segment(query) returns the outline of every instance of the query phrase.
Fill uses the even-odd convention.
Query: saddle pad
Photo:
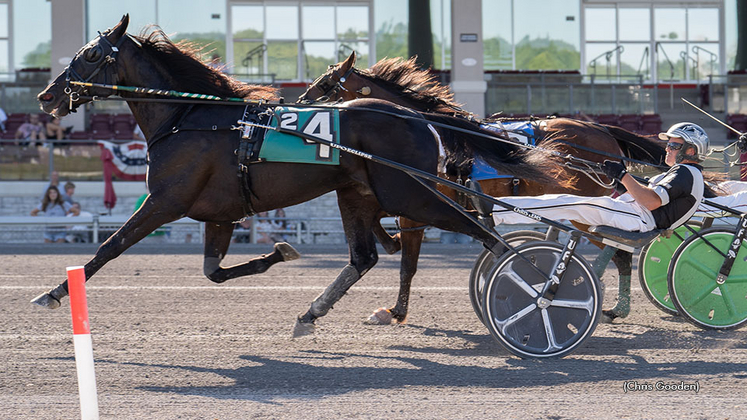
[[[332,165],[339,165],[339,149],[334,149],[327,145],[319,144],[300,136],[314,137],[339,144],[339,109],[305,109],[289,107],[276,107],[275,112],[275,118],[271,119],[270,126],[290,130],[299,133],[299,135],[288,134],[269,129],[266,132],[259,156],[263,160],[274,162],[323,164]]]
[[[528,121],[515,121],[513,122],[496,122],[488,124],[482,124],[481,128],[504,135],[507,133],[509,137],[524,144],[535,145],[534,130],[533,125]],[[490,179],[505,178],[513,178],[513,176],[499,174],[496,169],[490,166],[478,156],[474,161],[470,178],[475,181]]]

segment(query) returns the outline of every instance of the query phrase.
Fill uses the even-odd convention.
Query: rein
[[[144,94],[176,97],[181,99],[131,98],[109,98],[94,96],[84,98],[94,101],[136,101],[204,104],[220,103],[230,105],[243,105],[250,104],[267,107],[289,105],[282,103],[275,103],[264,100],[259,100],[231,97],[226,97],[177,91],[85,82],[71,81],[70,84],[83,86]],[[532,145],[524,144],[499,135],[483,133],[428,120],[424,118],[399,114],[378,109],[361,107],[353,110],[372,112],[396,117],[402,119],[423,121],[433,126],[510,144],[527,149],[535,150],[544,153],[566,160],[565,166],[573,170],[580,171],[605,188],[613,188],[613,184],[605,184],[598,175],[602,173],[600,163],[580,158],[574,156]],[[619,156],[610,155],[598,150],[588,149],[588,151],[631,162],[654,167],[658,169],[659,165]],[[341,109],[350,111],[354,109],[337,107],[333,105],[293,104],[293,107],[315,109]]]

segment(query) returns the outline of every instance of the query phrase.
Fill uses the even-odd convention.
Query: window
[[[580,29],[576,17],[580,0],[563,1],[547,0],[521,1],[515,0],[482,0],[483,14],[484,60],[486,70],[516,69],[529,70],[579,70],[579,49]]]
[[[648,5],[631,5],[627,2],[618,2],[614,4],[599,4],[595,1],[585,0],[584,15],[585,29],[583,69],[587,74],[593,74],[600,78],[636,76],[648,80],[674,82],[703,80],[712,74],[721,74],[723,65],[719,52],[721,2],[684,2],[673,4],[652,2]]]
[[[3,80],[7,78],[11,70],[10,65],[10,55],[9,44],[10,40],[9,21],[9,6],[7,2],[0,2],[0,79]]]
[[[230,4],[231,39],[229,57],[232,57],[233,71],[239,78],[254,82],[268,82],[267,77],[282,80],[312,80],[325,71],[328,65],[342,60],[353,50],[358,56],[357,66],[367,67],[369,63],[370,26],[369,21],[370,1],[348,1],[344,3],[311,1],[292,2],[235,2]]]

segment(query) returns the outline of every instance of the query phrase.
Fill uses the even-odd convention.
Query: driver
[[[674,124],[667,132],[659,134],[659,138],[667,141],[665,162],[671,168],[666,172],[651,178],[647,185],[640,183],[627,173],[625,166],[620,162],[605,160],[602,167],[606,175],[618,185],[618,189],[628,191],[617,198],[607,197],[590,197],[565,194],[551,194],[534,197],[508,197],[500,199],[511,205],[551,219],[566,219],[590,225],[605,225],[624,230],[644,232],[656,229],[673,229],[685,223],[695,212],[703,199],[704,183],[700,162],[708,155],[709,139],[705,131],[698,125],[688,122]],[[496,224],[526,223],[530,219],[522,214],[494,205],[492,216]]]

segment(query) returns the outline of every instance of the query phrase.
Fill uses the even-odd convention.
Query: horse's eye
[[[97,46],[91,48],[87,50],[84,56],[85,60],[91,62],[95,62],[99,61],[102,57],[103,56],[103,52],[101,47],[97,45]]]

